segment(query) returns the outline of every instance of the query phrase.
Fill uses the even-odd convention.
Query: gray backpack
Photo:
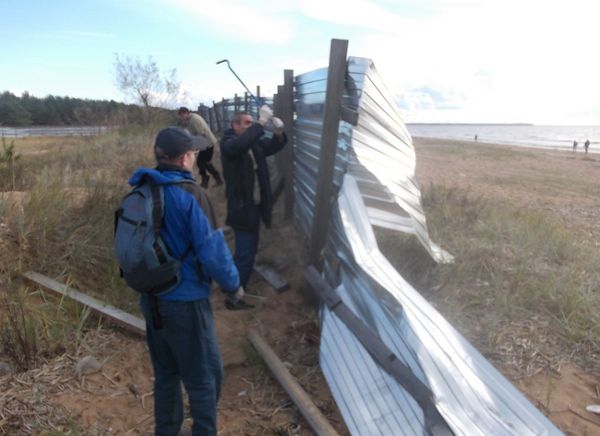
[[[123,277],[129,287],[140,293],[145,293],[155,296],[163,295],[174,289],[181,281],[181,264],[192,248],[191,243],[186,249],[182,255],[177,258],[173,256],[160,234],[161,227],[164,215],[164,184],[156,184],[146,178],[141,184],[135,187],[123,199],[115,214],[114,251]],[[167,184],[195,183],[185,179],[172,182]]]

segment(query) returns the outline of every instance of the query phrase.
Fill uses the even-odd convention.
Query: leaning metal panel
[[[331,222],[331,229],[326,254],[325,276],[330,283],[336,283],[338,295],[380,338],[412,372],[432,390],[439,411],[457,435],[524,435],[561,434],[545,416],[541,413],[440,315],[394,268],[379,251],[374,233],[356,180],[348,173],[344,179]],[[421,408],[394,379],[380,368],[334,313],[323,307],[321,366],[351,433],[365,435],[402,435],[425,434]]]
[[[371,61],[367,59],[349,58],[343,103],[359,113],[358,126],[340,122],[333,183],[340,194],[332,212],[325,255],[324,276],[342,299],[433,392],[439,410],[456,434],[472,435],[507,434],[561,434],[558,430],[439,314],[421,295],[404,280],[379,251],[372,229],[375,225],[415,234],[437,261],[450,262],[452,257],[429,239],[419,190],[414,176],[415,160],[414,148],[395,104],[383,85]],[[411,396],[388,374],[380,368],[336,315],[323,307],[322,319],[321,367],[350,431],[354,435],[400,435],[425,434],[423,413]],[[312,225],[327,74],[327,69],[321,69],[295,77],[297,119],[295,123],[295,211],[298,224],[308,237]]]

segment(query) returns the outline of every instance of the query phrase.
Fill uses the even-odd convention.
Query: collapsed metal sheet
[[[419,190],[414,177],[415,157],[412,141],[403,124],[398,109],[383,85],[371,61],[367,59],[349,58],[344,104],[359,112],[359,123],[354,128],[343,121],[340,125],[333,182],[339,191],[338,201],[334,204],[325,253],[324,276],[343,300],[434,393],[439,410],[455,433],[468,435],[513,434],[561,434],[558,430],[534,407],[424,299],[397,272],[379,251],[372,229],[372,224],[415,234],[436,260],[448,263],[452,258],[431,241],[428,235]],[[425,434],[422,410],[397,381],[380,368],[336,315],[324,307],[322,322],[321,367],[352,435]],[[295,168],[296,218],[299,225],[308,236],[312,225],[327,73],[325,68],[296,77]]]
[[[372,62],[367,59],[350,57],[348,61],[347,75],[345,83],[344,105],[358,112],[358,125],[354,127],[344,121],[340,123],[334,178],[334,184],[339,188],[343,175],[347,172],[357,179],[361,195],[365,201],[370,222],[375,225],[414,234],[437,262],[452,262],[452,256],[434,243],[429,237],[419,189],[414,175],[415,163],[415,154],[411,138],[405,127],[397,107],[384,86]],[[296,216],[306,232],[312,224],[312,200],[316,186],[326,82],[327,69],[320,69],[298,76],[295,81],[297,118],[295,123],[296,133],[296,191],[300,198]]]
[[[380,252],[355,178],[347,173],[344,179],[332,220],[327,252],[336,254],[336,261],[326,263],[325,275],[329,282],[338,284],[337,291],[342,300],[363,320],[413,373],[433,391],[439,411],[457,435],[540,435],[561,434],[559,430],[540,412],[441,316],[394,268]],[[396,380],[382,370],[335,314],[323,307],[321,366],[351,433],[364,435],[425,434],[424,423],[421,409]]]

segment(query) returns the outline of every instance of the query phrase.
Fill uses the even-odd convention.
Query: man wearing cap
[[[273,111],[265,105],[260,108],[258,121],[254,121],[252,116],[246,112],[235,112],[232,118],[231,128],[225,131],[221,143],[221,157],[226,185],[227,211],[226,224],[234,228],[235,244],[234,260],[239,272],[242,286],[245,287],[251,275],[258,246],[260,224],[261,218],[267,228],[271,226],[272,196],[269,174],[266,158],[280,151],[287,142],[283,122],[278,118],[273,116]],[[272,126],[273,134],[270,138],[265,135],[265,125]],[[230,309],[241,308],[233,306],[232,302],[226,302]]]
[[[174,435],[178,433],[183,420],[183,407],[180,385],[182,381],[189,396],[190,410],[193,421],[192,431],[194,435],[215,435],[217,431],[216,411],[223,375],[223,371],[210,302],[211,280],[215,280],[226,293],[226,299],[236,302],[243,296],[244,291],[240,285],[239,276],[221,230],[215,230],[208,217],[210,213],[202,207],[196,191],[204,192],[194,183],[176,184],[182,180],[193,180],[192,171],[197,152],[202,147],[185,129],[170,127],[160,131],[156,137],[154,150],[157,163],[157,168],[140,168],[134,172],[128,184],[134,186],[144,183],[163,184],[164,200],[164,217],[160,232],[173,257],[182,259],[181,282],[173,291],[158,297],[153,308],[149,295],[142,295],[140,305],[146,321],[146,336],[154,372],[154,394],[155,434],[160,435]],[[161,322],[156,324],[152,322],[159,318]]]
[[[178,114],[180,121],[180,125],[188,129],[192,135],[207,138],[209,142],[207,147],[199,151],[196,161],[201,177],[201,186],[207,189],[210,176],[207,174],[210,173],[215,179],[215,186],[220,186],[223,182],[217,169],[213,166],[211,162],[214,151],[214,147],[219,143],[204,119],[199,114],[191,113],[187,107],[182,107],[178,110]]]

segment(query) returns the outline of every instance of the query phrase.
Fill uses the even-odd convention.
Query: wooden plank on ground
[[[319,436],[338,436],[338,434],[322,413],[316,406],[310,397],[288,370],[273,350],[264,339],[255,330],[251,329],[248,332],[248,337],[250,341],[261,356],[277,380],[285,390],[293,401],[309,424],[313,431]]]
[[[286,291],[289,287],[289,283],[284,279],[273,269],[266,265],[261,264],[257,264],[254,266],[254,270],[271,286],[279,293]]]
[[[128,331],[145,337],[145,321],[126,312],[105,303],[84,293],[41,274],[31,271],[21,274],[24,278],[39,286],[43,289],[61,297],[66,296],[84,305],[89,307],[96,313],[108,319],[111,323],[115,324]]]

